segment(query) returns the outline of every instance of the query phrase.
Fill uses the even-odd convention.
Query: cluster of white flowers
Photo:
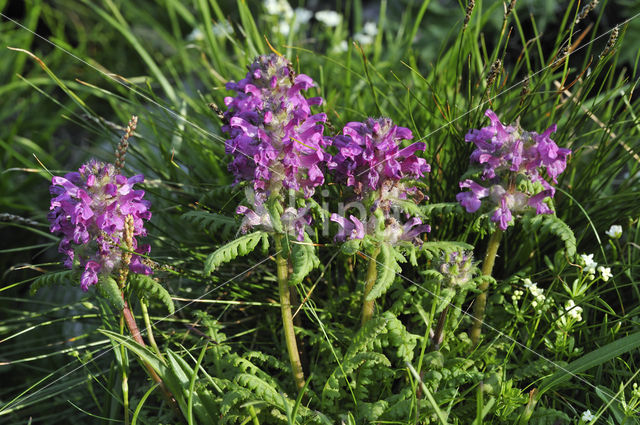
[[[568,316],[574,319],[579,322],[582,321],[582,314],[583,310],[581,307],[577,306],[573,300],[568,300],[566,304],[565,305],[565,309],[567,313]]]
[[[514,304],[518,302],[522,297],[524,294],[525,293],[521,290],[515,290],[512,295],[512,300]]]
[[[590,279],[594,279],[596,274],[596,269],[603,281],[608,281],[613,275],[610,267],[598,266],[597,262],[593,260],[594,254],[581,254],[582,263],[584,264],[584,271]]]
[[[342,21],[342,15],[337,12],[330,10],[322,10],[315,13],[315,19],[329,27],[337,27]]]
[[[608,282],[609,278],[613,277],[612,272],[611,274],[611,269],[608,267],[599,266],[598,268],[597,268],[600,273],[602,280],[606,282],[607,280]]]
[[[304,8],[299,8],[293,9],[290,5],[287,0],[264,0],[264,5],[266,12],[270,15],[279,16],[281,19],[278,25],[278,31],[286,37],[293,30],[294,32],[299,29],[301,25],[308,23],[313,15],[312,11]]]
[[[596,268],[598,264],[598,263],[593,260],[593,258],[594,254],[581,254],[581,258],[583,263],[584,263],[584,272],[588,274],[591,280],[595,278]]]
[[[586,410],[582,415],[581,420],[585,422],[589,422],[593,420],[596,417],[589,411],[591,410]]]
[[[537,283],[533,283],[528,277],[523,280],[523,286],[530,291],[534,298],[531,303],[532,307],[538,312],[541,312],[544,308],[546,297],[543,293],[543,289],[538,287],[537,288]]]
[[[619,239],[622,235],[622,227],[619,225],[611,225],[611,226],[608,231],[605,232],[606,235],[613,239]]]
[[[374,37],[378,34],[378,29],[376,23],[372,22],[366,22],[361,33],[357,33],[353,35],[354,40],[363,45],[371,45],[374,41]]]

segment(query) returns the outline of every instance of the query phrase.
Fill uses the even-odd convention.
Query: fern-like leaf
[[[397,255],[393,247],[388,244],[384,243],[380,247],[380,252],[376,259],[377,277],[374,285],[367,297],[367,301],[373,300],[384,294],[392,284],[397,274],[402,271],[396,260]]]
[[[266,239],[269,235],[263,231],[258,231],[244,235],[225,245],[219,248],[207,257],[204,270],[206,276],[208,275],[218,267],[227,262],[231,261],[239,256],[243,256],[252,252],[261,240]]]
[[[219,235],[221,239],[227,239],[235,233],[238,225],[237,221],[233,218],[218,214],[205,211],[190,211],[180,216],[184,219],[195,225],[201,229],[205,230],[213,234]]]
[[[149,298],[154,298],[161,302],[167,309],[170,314],[174,314],[175,308],[171,296],[167,290],[158,282],[147,275],[130,273],[129,278],[129,285],[141,296]]]
[[[79,284],[79,276],[71,270],[63,270],[65,271],[52,272],[44,274],[35,279],[35,280],[30,287],[30,293],[33,297],[40,288],[56,285],[70,284],[69,283],[75,284]]]
[[[121,290],[116,282],[112,277],[108,276],[101,276],[97,284],[98,289],[103,297],[105,297],[119,313],[123,310],[125,306],[124,301]]]
[[[422,250],[428,259],[437,259],[441,257],[446,254],[449,254],[453,252],[457,252],[473,250],[473,246],[469,244],[463,242],[453,241],[440,241],[436,242],[427,242],[422,245]]]
[[[320,261],[315,253],[315,248],[311,243],[311,241],[307,235],[305,235],[304,243],[296,243],[292,244],[290,257],[293,269],[293,271],[290,276],[289,285],[295,285],[302,282],[302,281],[312,270],[320,265]]]

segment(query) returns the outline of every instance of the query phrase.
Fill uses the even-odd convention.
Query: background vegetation
[[[1,1],[0,98],[0,254],[0,374],[0,420],[4,423],[104,423],[123,420],[122,368],[128,369],[130,415],[141,423],[176,423],[181,421],[150,388],[133,346],[121,351],[117,337],[118,318],[94,291],[83,293],[62,271],[57,237],[48,234],[49,181],[94,157],[108,162],[130,116],[137,115],[140,122],[128,154],[126,174],[143,173],[154,216],[148,226],[152,259],[161,267],[155,274],[171,296],[177,312],[170,316],[162,302],[152,303],[151,316],[157,341],[170,364],[184,373],[179,382],[196,416],[187,420],[206,424],[202,411],[217,413],[216,421],[264,423],[324,421],[328,423],[578,423],[586,409],[597,415],[594,423],[639,423],[640,392],[633,387],[637,380],[640,315],[639,257],[640,235],[638,103],[638,6],[632,1],[603,1],[576,24],[581,2],[518,1],[507,17],[502,1],[478,1],[465,25],[466,4],[433,1],[364,3],[357,0],[335,4],[343,19],[336,28],[314,19],[299,25],[283,18],[259,2],[147,0],[132,4],[120,1]],[[498,280],[488,304],[484,342],[474,351],[465,335],[472,292],[456,301],[459,310],[440,352],[426,351],[429,330],[437,318],[439,287],[425,272],[432,266],[428,257],[420,257],[420,267],[406,266],[382,301],[372,325],[359,331],[357,325],[366,261],[341,255],[328,237],[315,239],[320,265],[297,286],[304,303],[295,319],[309,385],[299,406],[284,354],[273,262],[260,248],[206,276],[202,266],[208,254],[236,237],[240,221],[234,212],[244,193],[231,184],[220,121],[208,104],[224,105],[225,82],[242,78],[254,57],[275,49],[288,57],[296,69],[314,78],[334,135],[349,121],[383,115],[412,130],[416,140],[424,140],[433,171],[427,178],[431,238],[470,243],[480,259],[487,245],[484,225],[452,204],[472,148],[463,141],[467,130],[487,125],[483,112],[490,106],[507,123],[519,118],[523,127],[540,132],[557,122],[556,143],[574,152],[556,194],[556,215],[574,231],[576,244],[537,222],[522,223],[507,231],[493,276]],[[511,300],[526,278],[536,282],[546,295],[546,310],[537,309],[529,292],[516,304]],[[611,268],[614,277],[590,279],[576,253],[593,253],[597,262]],[[570,299],[583,309],[581,320],[568,323],[564,307]],[[623,226],[622,239],[611,239],[604,233],[613,223]],[[367,22],[374,22],[378,32],[366,34]],[[614,26],[620,25],[617,40],[609,41]],[[30,294],[35,280],[42,289]]]

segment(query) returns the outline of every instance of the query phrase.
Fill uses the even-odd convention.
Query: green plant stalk
[[[378,247],[369,259],[368,269],[367,271],[363,301],[361,319],[361,326],[363,326],[370,320],[373,315],[374,307],[374,300],[366,300],[373,287],[376,281],[377,277],[377,263],[376,259],[380,251]]]
[[[276,259],[277,273],[282,319],[287,349],[294,379],[298,390],[301,390],[305,385],[304,375],[297,345],[292,316],[290,294],[288,280],[289,265],[287,259],[282,254],[282,246],[281,235],[274,235],[277,252]]]
[[[474,314],[472,327],[470,331],[470,337],[474,346],[478,343],[482,330],[482,326],[486,304],[488,293],[488,282],[484,282],[477,288],[483,292],[477,295],[474,305]],[[490,238],[481,271],[484,276],[491,276],[500,242],[502,237],[503,231],[499,229],[496,229]]]
[[[150,344],[156,353],[164,363],[164,358],[161,352],[158,347],[153,334],[149,316],[148,311],[145,300],[141,299],[140,305],[147,332],[148,339]]]
[[[129,414],[128,385],[128,380],[125,362],[126,348],[122,345],[120,345],[121,355],[122,381],[121,385],[123,398],[124,418],[124,424],[129,425],[130,421]],[[124,314],[120,319],[120,334],[124,336]]]

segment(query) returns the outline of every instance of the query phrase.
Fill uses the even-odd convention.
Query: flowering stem
[[[375,251],[369,259],[368,269],[367,271],[365,287],[363,298],[363,302],[361,318],[361,327],[373,316],[374,306],[374,300],[366,300],[371,291],[376,281],[377,277],[377,263],[376,258],[381,250],[377,247]]]
[[[299,391],[305,386],[304,376],[296,339],[291,310],[290,289],[289,291],[288,277],[289,267],[287,259],[282,254],[282,246],[281,235],[274,235],[277,252],[276,258],[277,270],[277,274],[283,326],[288,353],[295,382]]]
[[[122,372],[122,381],[121,386],[122,390],[124,413],[124,424],[129,425],[129,410],[128,387],[128,379],[125,361],[126,357],[126,350],[124,345],[120,345],[122,364],[121,362]],[[120,321],[120,334],[124,336],[124,323],[123,316],[121,316]]]
[[[474,305],[474,314],[472,327],[470,331],[470,335],[473,346],[477,345],[480,337],[488,293],[488,288],[489,282],[485,281],[477,288],[482,292],[477,295]],[[497,253],[503,232],[502,230],[496,229],[490,238],[482,267],[482,275],[491,276]]]

